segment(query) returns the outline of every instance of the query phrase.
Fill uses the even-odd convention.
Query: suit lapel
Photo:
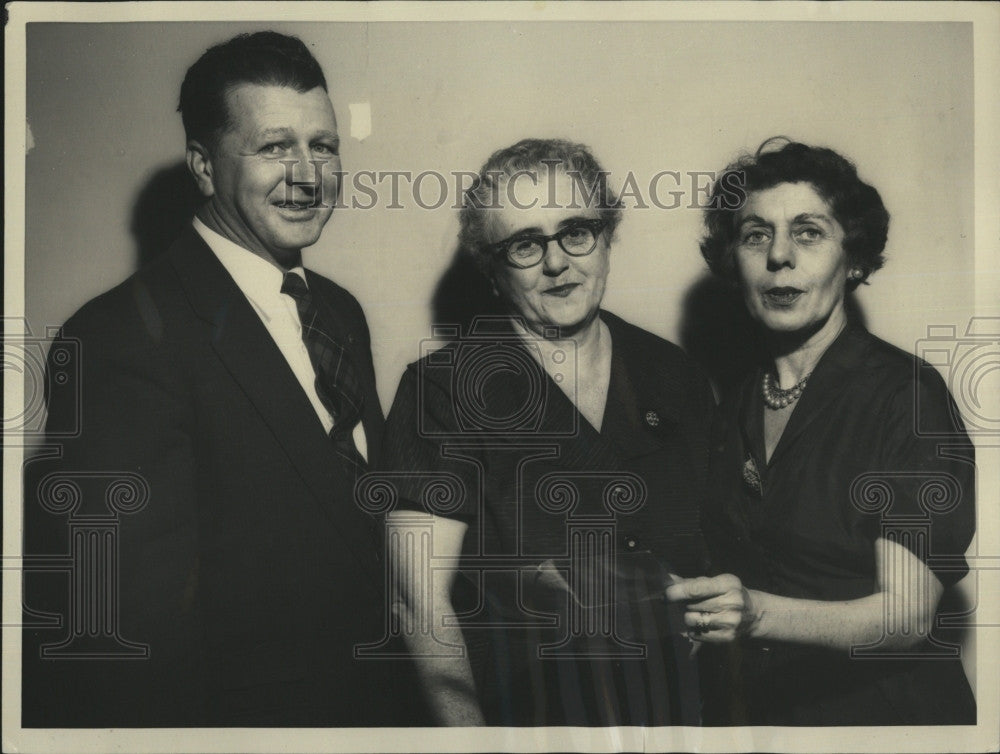
[[[180,253],[174,259],[174,266],[196,313],[211,325],[212,345],[218,356],[255,408],[287,455],[290,462],[313,493],[314,502],[336,523],[335,530],[344,534],[345,543],[356,552],[358,563],[371,563],[369,537],[353,536],[364,531],[363,513],[353,503],[353,487],[337,459],[331,443],[307,396],[259,317],[215,255],[193,229],[179,240]],[[357,548],[369,546],[368,554]],[[379,581],[382,575],[372,573]]]

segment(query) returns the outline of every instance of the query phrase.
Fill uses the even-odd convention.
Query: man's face
[[[214,229],[237,244],[285,268],[299,264],[301,248],[315,244],[330,216],[339,191],[339,139],[334,111],[327,94],[320,86],[304,93],[285,86],[240,84],[227,91],[226,98],[230,124],[207,154],[206,178],[199,180],[203,191],[211,196],[203,217]]]

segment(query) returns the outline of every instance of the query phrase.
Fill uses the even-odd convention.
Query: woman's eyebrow
[[[794,218],[794,223],[798,223],[814,221],[820,221],[828,223],[832,223],[832,219],[828,215],[821,213],[801,213]]]
[[[598,218],[582,216],[572,216],[559,222],[557,226],[559,228],[567,227],[576,224],[590,221]]]
[[[510,237],[514,237],[524,235],[544,235],[541,227],[537,226],[532,226],[519,229],[513,233],[512,233]]]
[[[768,226],[770,227],[773,224],[756,214],[752,214],[747,216],[740,220],[737,227],[741,227],[747,224],[758,224]]]

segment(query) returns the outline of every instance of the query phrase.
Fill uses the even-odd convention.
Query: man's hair
[[[887,240],[889,215],[877,190],[860,179],[853,163],[832,149],[793,142],[784,137],[772,137],[764,142],[753,155],[745,154],[729,165],[714,184],[711,200],[704,215],[705,233],[701,242],[701,253],[714,273],[725,279],[735,280],[736,275],[733,254],[737,240],[739,209],[728,206],[723,195],[735,183],[741,185],[747,196],[783,183],[808,183],[830,206],[834,217],[844,230],[843,247],[850,265],[858,268],[862,274],[860,279],[848,281],[848,289],[852,290],[885,264],[883,252]]]
[[[608,175],[587,146],[561,139],[524,139],[518,143],[494,152],[481,169],[476,179],[465,195],[460,215],[460,246],[476,263],[480,270],[487,272],[490,262],[487,235],[487,217],[491,207],[496,207],[500,183],[522,173],[548,175],[553,170],[561,170],[577,181],[581,199],[593,197],[599,216],[605,223],[603,231],[607,240],[612,239],[621,217],[621,203],[609,184]]]
[[[210,48],[188,69],[181,87],[178,110],[181,114],[187,140],[197,140],[210,149],[218,136],[229,126],[230,118],[225,98],[228,91],[239,84],[273,85],[289,87],[304,93],[318,86],[327,91],[326,80],[318,63],[300,39],[270,31],[263,31],[251,34],[245,33]]]

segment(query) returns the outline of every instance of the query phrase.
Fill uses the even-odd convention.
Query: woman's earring
[[[863,276],[863,271],[858,268],[852,268],[849,272],[849,278],[853,280],[860,280]]]

